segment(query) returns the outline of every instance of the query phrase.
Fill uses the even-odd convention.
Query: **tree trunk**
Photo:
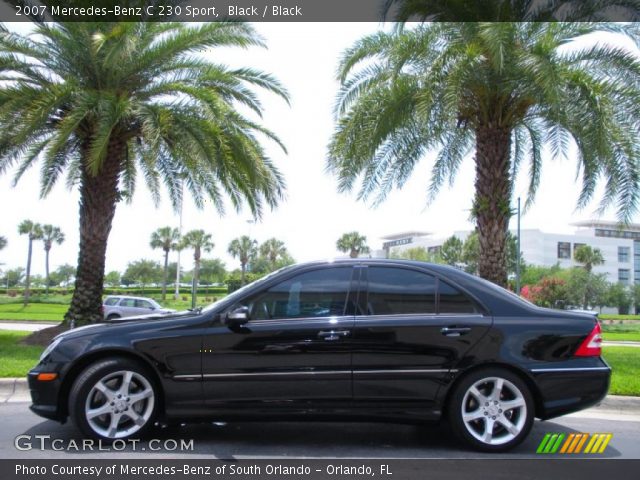
[[[169,250],[165,250],[164,263],[163,278],[162,299],[164,301],[166,301],[167,279],[168,281],[168,260]]]
[[[350,254],[350,258],[358,258],[358,253],[359,253],[357,249],[351,248]]]
[[[473,208],[473,213],[477,223],[480,252],[478,263],[478,270],[481,277],[503,287],[507,286],[507,270],[506,243],[509,221],[511,214],[510,204],[512,189],[512,182],[510,168],[511,131],[506,128],[481,126],[476,128],[476,163],[475,196]]]
[[[45,284],[45,292],[47,296],[49,293],[49,260],[50,246],[49,248],[45,248],[45,277],[46,275]]]
[[[80,211],[79,230],[80,236],[78,260],[74,291],[69,310],[65,315],[65,321],[70,327],[102,321],[102,298],[107,244],[119,196],[118,183],[125,152],[125,145],[118,134],[114,132],[110,141],[107,155],[99,172],[95,176],[88,172],[84,158],[80,184]],[[84,147],[83,152],[88,151]]]
[[[33,240],[29,234],[28,252],[28,256],[27,260],[26,271],[25,288],[23,296],[24,300],[24,306],[26,307],[28,303],[30,295],[30,277],[32,254],[32,250]]]
[[[244,286],[245,284],[245,279],[246,263],[242,262],[241,263],[241,285]]]

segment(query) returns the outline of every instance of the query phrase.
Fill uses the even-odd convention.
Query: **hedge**
[[[138,296],[145,295],[162,295],[162,287],[149,287],[143,289],[139,287],[130,288],[120,287],[113,288],[108,286],[103,293],[106,295],[134,295]],[[221,286],[212,287],[200,286],[197,291],[197,295],[226,295],[228,290],[226,286],[220,287]],[[69,295],[73,294],[73,288],[54,287],[49,289],[49,295]],[[14,294],[14,296],[22,296],[25,288],[0,288],[0,294]],[[30,288],[30,295],[41,295],[45,294],[45,288]],[[191,295],[191,289],[187,287],[180,287],[180,295]],[[167,287],[167,295],[173,294],[175,290]]]

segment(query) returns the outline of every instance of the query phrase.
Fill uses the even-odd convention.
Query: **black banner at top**
[[[458,22],[503,21],[527,22],[532,21],[605,21],[628,22],[640,21],[640,0],[362,0],[122,0],[0,0],[0,22],[43,21],[163,21],[204,22],[238,20],[254,22],[375,22],[414,21],[449,21]]]

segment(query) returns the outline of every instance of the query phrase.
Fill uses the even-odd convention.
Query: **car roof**
[[[155,300],[151,298],[147,297],[130,296],[126,295],[108,295],[105,299],[105,300],[110,298],[129,299],[141,300],[154,301],[155,303]]]

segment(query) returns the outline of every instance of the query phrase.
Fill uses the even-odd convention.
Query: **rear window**
[[[117,304],[119,300],[119,298],[115,297],[110,297],[105,300],[104,304],[109,306],[113,306]]]

